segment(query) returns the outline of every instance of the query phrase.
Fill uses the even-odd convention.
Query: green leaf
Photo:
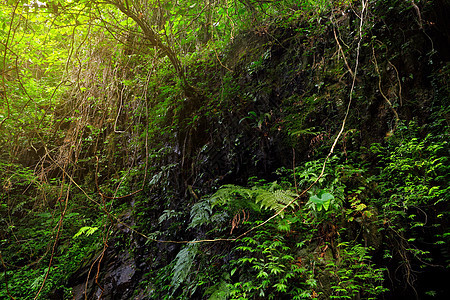
[[[333,201],[334,197],[331,193],[326,192],[322,189],[319,193],[310,197],[309,202],[313,204],[312,206],[318,211],[321,211],[322,207],[327,211],[328,210],[332,199]]]
[[[97,232],[98,227],[92,227],[87,226],[80,228],[80,230],[72,237],[75,238],[76,238],[81,235],[84,234],[87,236],[92,235],[96,230]]]
[[[175,258],[176,262],[174,266],[172,271],[173,275],[171,282],[172,293],[174,293],[183,282],[189,277],[191,268],[195,261],[195,258],[198,252],[198,244],[189,244],[180,251]]]

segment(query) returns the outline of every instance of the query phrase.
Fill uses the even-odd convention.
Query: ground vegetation
[[[446,299],[450,293],[446,280],[450,266],[449,195],[449,155],[450,35],[448,19],[450,4],[448,0],[204,0],[100,0],[42,1],[7,0],[0,7],[0,299]]]

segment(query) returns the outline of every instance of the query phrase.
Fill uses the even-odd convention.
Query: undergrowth
[[[446,288],[416,285],[420,275],[449,268],[448,192],[449,172],[448,122],[449,66],[442,62],[433,41],[434,20],[425,19],[432,5],[422,1],[362,1],[369,12],[364,19],[356,1],[207,1],[207,4],[189,0],[179,7],[165,0],[162,6],[138,14],[144,1],[109,1],[104,14],[91,11],[91,1],[73,1],[63,9],[63,1],[45,7],[46,13],[81,17],[57,22],[56,28],[73,28],[73,33],[47,29],[47,19],[36,13],[38,1],[16,19],[8,20],[17,10],[9,4],[0,13],[3,56],[0,113],[0,249],[0,298],[33,299],[72,299],[75,285],[86,287],[87,298],[104,292],[102,268],[113,268],[117,254],[129,253],[136,275],[120,288],[135,288],[135,297],[153,299],[379,299],[394,294],[442,296]],[[73,39],[68,61],[56,57],[55,51],[38,43],[48,37]],[[346,128],[321,173],[325,158],[345,117],[352,78],[357,82]],[[353,77],[359,20],[364,20],[359,74]],[[100,32],[88,34],[99,19],[103,21]],[[10,33],[22,30],[23,36],[10,42]],[[411,28],[399,30],[401,19],[408,20]],[[77,37],[75,27],[89,25]],[[19,60],[11,49],[26,53]],[[3,64],[16,60],[13,67]],[[116,39],[126,39],[119,46]]]

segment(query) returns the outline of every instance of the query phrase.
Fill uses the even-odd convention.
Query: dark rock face
[[[118,255],[117,260],[112,260],[107,267],[106,272],[104,276],[104,282],[103,291],[99,288],[95,291],[95,295],[103,294],[102,298],[104,299],[130,299],[134,290],[130,289],[133,287],[133,279],[136,272],[134,260],[130,257],[129,253],[124,253]],[[117,295],[121,296],[118,298]]]
[[[114,254],[114,248],[105,253],[105,263],[101,267],[101,271],[99,275],[98,284],[95,279],[97,269],[97,265],[95,261],[93,261],[93,266],[90,273],[90,279],[86,284],[87,273],[92,264],[80,274],[80,276],[73,281],[81,283],[74,285],[72,291],[74,300],[80,300],[85,299],[87,294],[87,299],[103,299],[105,300],[132,299],[134,289],[137,283],[137,276],[135,261],[128,251],[123,252],[118,254]]]

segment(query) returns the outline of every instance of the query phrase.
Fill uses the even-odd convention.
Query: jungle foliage
[[[449,189],[449,156],[450,35],[446,12],[450,12],[449,1],[395,0],[123,0],[54,0],[48,1],[10,0],[0,3],[0,299],[444,299],[450,292],[445,280],[450,272]]]

